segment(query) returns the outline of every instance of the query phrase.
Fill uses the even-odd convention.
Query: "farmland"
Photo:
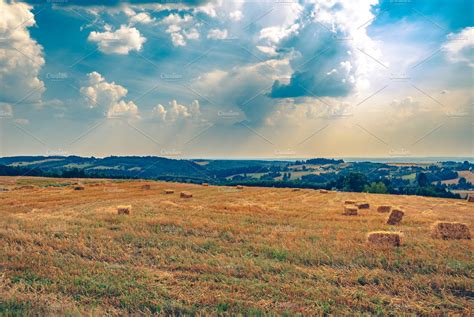
[[[158,182],[97,179],[58,179],[27,177],[0,177],[0,313],[52,315],[63,314],[121,315],[126,314],[286,314],[290,315],[367,313],[377,315],[423,314],[428,315],[453,313],[472,315],[473,291],[474,248],[472,240],[439,240],[431,238],[431,225],[436,221],[459,221],[474,229],[474,204],[463,200],[396,195],[384,195],[330,191],[326,193],[308,189],[299,190],[252,187],[242,188]],[[401,247],[378,247],[367,244],[366,237],[369,232],[379,230],[402,232]],[[397,226],[386,225],[387,215],[376,211],[378,205],[398,206],[406,212],[402,222]],[[358,216],[343,216],[344,200],[365,201],[371,208],[360,210]],[[131,215],[117,215],[117,205],[132,205]],[[179,198],[181,190],[192,193],[193,197],[188,199]],[[74,185],[81,183],[85,190],[74,190]],[[174,194],[164,194],[165,188],[174,190]],[[151,184],[149,191],[142,188],[144,184]]]

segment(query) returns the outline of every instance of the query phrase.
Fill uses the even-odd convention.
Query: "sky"
[[[0,0],[0,156],[33,155],[75,155],[100,157],[114,155],[149,155],[176,158],[240,158],[381,157],[474,156],[474,54],[474,9],[472,1],[358,0],[188,1],[118,1],[77,0],[19,1]]]

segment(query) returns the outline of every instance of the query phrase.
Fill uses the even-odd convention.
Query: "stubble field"
[[[474,299],[474,250],[472,240],[439,240],[431,238],[431,225],[436,221],[459,221],[468,225],[472,233],[474,226],[474,203],[458,200],[420,197],[328,192],[265,188],[234,188],[158,182],[0,177],[0,230],[0,314],[55,315],[59,314],[88,315],[160,314],[165,315],[224,315],[228,314],[259,315],[275,314],[302,315],[346,314],[397,315],[405,314],[442,315],[453,313],[467,316],[472,315]],[[380,230],[402,232],[402,245],[398,247],[379,247],[366,243],[368,232]],[[400,206],[406,213],[401,225],[391,226],[385,224],[388,214],[375,211],[378,205]],[[360,210],[357,216],[342,215],[344,200],[367,201],[371,208]],[[132,205],[131,215],[117,215],[117,205]],[[194,194],[190,199],[179,198],[182,190]],[[74,190],[74,183],[83,183],[85,190]],[[164,194],[164,189],[174,189],[174,194]],[[151,184],[151,190],[142,189],[143,184]]]

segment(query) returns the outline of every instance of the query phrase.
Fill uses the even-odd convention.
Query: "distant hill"
[[[9,167],[8,171],[11,176],[12,168],[16,168],[24,172],[36,170],[48,174],[60,174],[66,171],[79,171],[86,176],[117,177],[130,178],[153,178],[166,180],[171,178],[196,179],[209,179],[209,174],[207,170],[200,165],[188,160],[180,160],[157,157],[140,157],[134,156],[97,158],[93,157],[87,158],[75,156],[54,156],[46,157],[42,156],[32,157],[19,156],[13,157],[0,158],[0,164]],[[31,171],[28,175],[32,175]]]
[[[103,158],[71,156],[17,156],[0,158],[0,175],[9,176],[36,176],[74,178],[109,178],[132,179],[148,179],[192,183],[208,183],[216,185],[238,185],[272,187],[325,188],[346,191],[416,195],[453,198],[460,197],[458,192],[474,191],[472,180],[469,176],[474,170],[474,165],[467,162],[438,162],[434,164],[391,164],[369,161],[345,162],[341,159],[315,158],[304,160],[268,160],[176,159],[148,156],[112,156]]]

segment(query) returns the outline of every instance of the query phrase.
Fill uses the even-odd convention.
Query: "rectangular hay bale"
[[[395,246],[397,247],[401,245],[401,233],[397,232],[379,231],[375,231],[377,232],[370,232],[367,237],[367,240],[370,244],[382,246]]]
[[[389,225],[398,225],[400,224],[402,220],[405,212],[399,209],[393,209],[388,218],[387,223]]]
[[[180,193],[180,197],[183,198],[191,198],[193,197],[192,193],[184,191]]]
[[[356,206],[360,209],[368,209],[370,208],[370,204],[366,202],[359,202],[361,203],[357,203]]]
[[[117,213],[120,215],[129,215],[131,212],[132,206],[130,205],[120,205],[122,206],[117,206]]]
[[[174,190],[170,189],[165,189],[164,192],[166,194],[173,194],[174,192]]]
[[[344,209],[343,215],[351,216],[356,215],[358,215],[358,209],[356,207],[350,206],[345,206]]]
[[[377,208],[377,212],[382,213],[386,213],[390,212],[392,207],[388,205],[382,205]]]
[[[471,238],[470,230],[466,224],[457,222],[436,222],[433,226],[432,236],[436,239],[451,240],[459,240],[463,239],[470,240]]]

